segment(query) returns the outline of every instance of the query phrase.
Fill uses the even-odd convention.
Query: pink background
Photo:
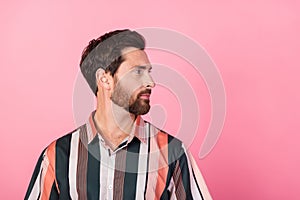
[[[153,1],[118,1],[114,0],[105,2],[95,1],[87,1],[83,3],[76,1],[12,1],[1,2],[0,74],[1,108],[0,116],[1,124],[1,186],[0,199],[23,199],[37,159],[43,148],[53,140],[75,128],[72,106],[73,88],[77,73],[81,52],[89,40],[113,29],[128,28],[158,27],[172,29],[180,32],[194,39],[205,48],[218,67],[223,79],[227,97],[227,111],[225,124],[220,139],[210,154],[203,159],[198,159],[198,153],[209,122],[209,99],[203,83],[197,86],[202,80],[191,72],[182,70],[198,90],[199,106],[203,120],[196,138],[190,149],[195,156],[212,195],[214,199],[299,199],[300,173],[300,137],[299,132],[300,106],[299,80],[300,24],[300,1],[285,0],[271,1],[215,1]],[[153,102],[167,101],[158,88],[157,92],[153,92]],[[172,132],[179,127],[171,121],[166,121],[165,130]],[[159,59],[168,62],[168,55],[158,58],[154,55],[152,60]],[[173,108],[166,107],[166,112]]]

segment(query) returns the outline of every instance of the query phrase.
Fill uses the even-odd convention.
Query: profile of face
[[[147,113],[150,109],[150,100],[151,90],[155,85],[155,84],[150,74],[152,68],[146,54],[143,50],[140,50],[129,48],[123,56],[124,60],[119,67],[117,72],[114,78],[114,89],[111,96],[111,100],[117,105],[123,108],[129,112],[135,115],[143,115]]]

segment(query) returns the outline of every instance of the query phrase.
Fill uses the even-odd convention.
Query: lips
[[[150,99],[151,91],[152,90],[147,90],[140,92],[138,96],[139,98],[149,100]]]
[[[144,99],[150,99],[150,94],[143,94],[139,96],[139,98]]]

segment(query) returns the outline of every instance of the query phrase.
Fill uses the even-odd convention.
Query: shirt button
[[[112,185],[110,185],[107,187],[111,190],[113,188]]]

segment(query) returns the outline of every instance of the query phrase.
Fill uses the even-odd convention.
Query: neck
[[[122,108],[110,101],[104,104],[98,104],[97,107],[94,118],[96,123],[96,125],[100,130],[100,132],[102,136],[113,149],[119,145],[131,132],[133,128],[134,122],[136,118],[136,116],[130,113],[123,108]]]

